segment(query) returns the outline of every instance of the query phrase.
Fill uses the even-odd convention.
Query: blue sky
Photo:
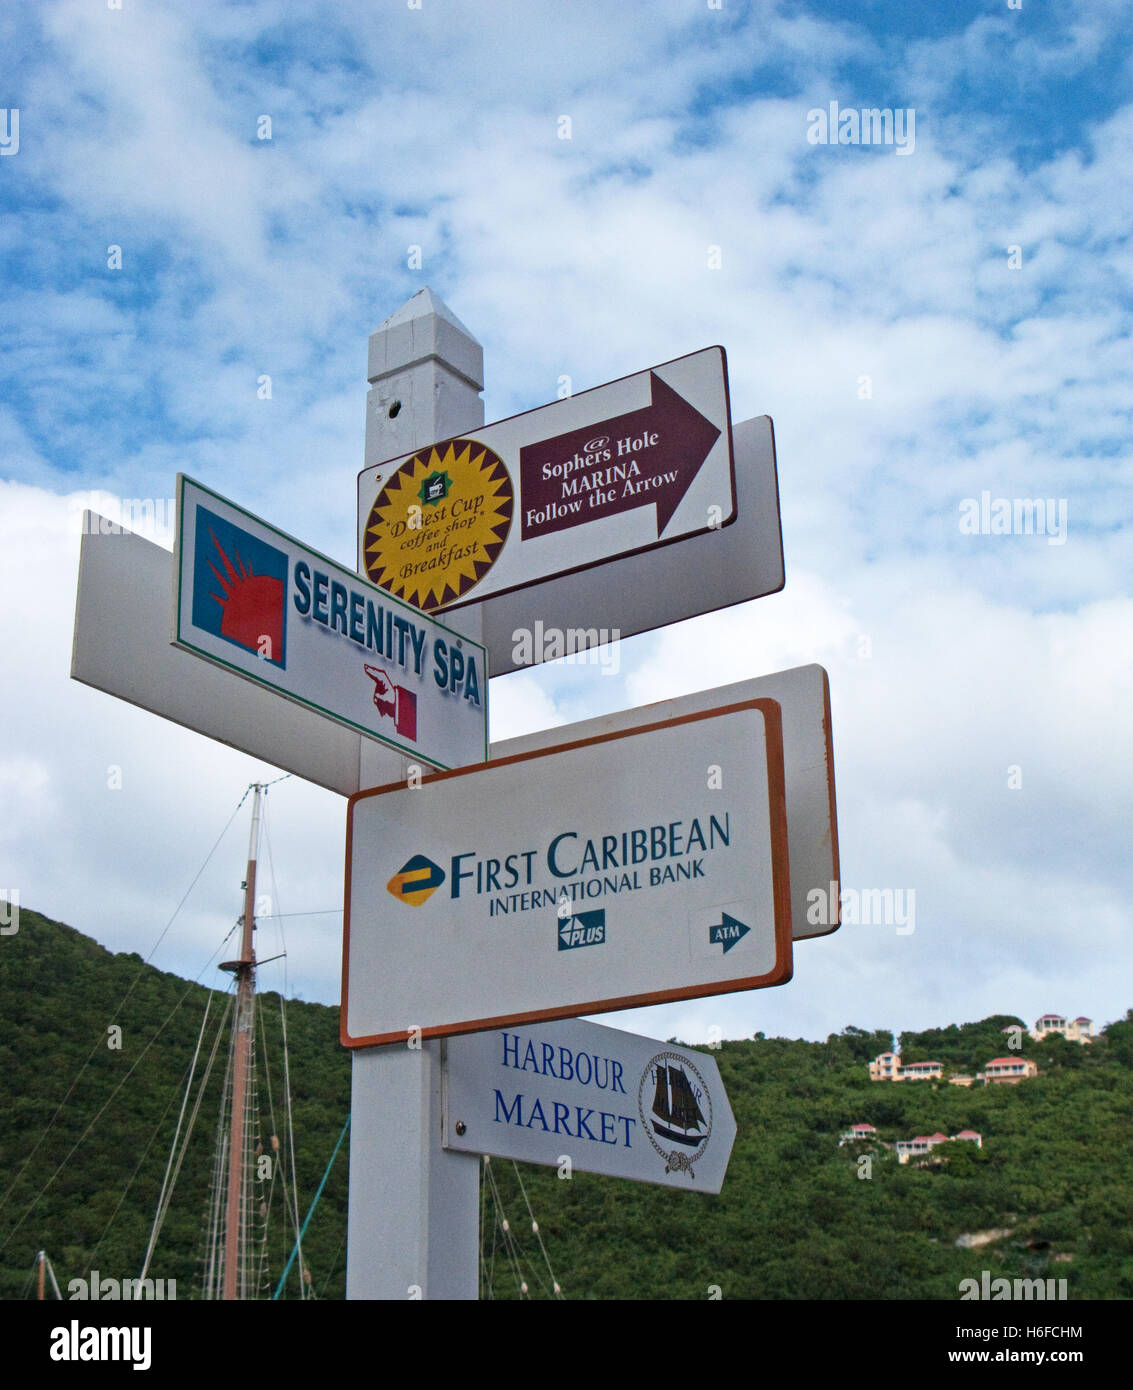
[[[67,681],[80,495],[168,498],[182,470],[344,562],[354,555],[354,478],[362,463],[367,335],[424,284],[436,290],[484,344],[488,421],[551,401],[564,373],[578,391],[717,342],[727,347],[734,419],[775,419],[787,577],[784,594],[626,642],[618,675],[553,668],[493,682],[495,737],[816,660],[830,670],[845,884],[917,888],[918,930],[906,938],[863,926],[799,948],[790,986],[634,1019],[641,1032],[822,1035],[841,1027],[937,1025],[997,1011],[1122,1016],[1131,964],[1127,925],[1130,730],[1129,463],[1133,99],[1126,5],[835,5],[570,3],[143,3],[63,2],[11,8],[0,19],[0,107],[19,110],[19,150],[0,158],[5,349],[0,361],[0,500],[5,522],[0,782],[11,817],[0,839],[0,886],[116,948],[147,952],[258,764]],[[342,802],[290,781],[273,791],[273,823],[290,870],[288,911],[332,909],[341,899]],[[235,831],[156,961],[194,975],[237,908],[243,833]],[[808,113],[829,105],[915,111],[915,147],[809,144]],[[1065,503],[1065,537],[963,534],[961,504],[984,493]],[[337,998],[337,923],[326,917],[290,919],[288,986],[312,998]],[[122,791],[106,789],[107,765],[124,767]]]

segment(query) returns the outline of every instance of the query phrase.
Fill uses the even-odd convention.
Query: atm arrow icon
[[[724,912],[722,916],[722,923],[709,926],[709,940],[711,944],[722,944],[724,955],[743,938],[751,930],[748,926]]]

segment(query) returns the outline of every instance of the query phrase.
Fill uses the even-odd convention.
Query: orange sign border
[[[586,746],[633,737],[664,728],[701,721],[753,708],[763,713],[768,781],[772,858],[772,893],[774,909],[775,966],[768,974],[650,993],[573,1003],[554,1007],[424,1027],[414,1034],[422,1038],[450,1036],[508,1026],[556,1020],[774,986],[790,981],[793,971],[790,889],[781,711],[778,700],[757,698],[669,719],[437,773],[426,778],[425,786],[491,769],[529,761]],[[356,793],[348,799],[345,865],[342,992],[340,1004],[340,1043],[349,1048],[407,1043],[408,1031],[352,1037],[348,1034],[350,938],[354,808],[359,801],[407,788],[401,781]]]

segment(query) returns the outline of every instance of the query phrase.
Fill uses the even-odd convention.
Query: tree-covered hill
[[[870,1082],[865,1059],[888,1046],[888,1038],[850,1030],[821,1044],[774,1039],[724,1043],[716,1054],[739,1129],[723,1192],[713,1197],[577,1174],[561,1181],[551,1169],[523,1170],[524,1182],[564,1292],[573,1297],[706,1298],[715,1287],[724,1298],[829,1299],[957,1299],[960,1281],[990,1269],[993,1276],[1066,1278],[1068,1298],[1133,1297],[1133,1154],[1128,1143],[1133,1107],[1133,1022],[1126,1020],[1089,1048],[1074,1044],[1074,1065],[1055,1067],[1021,1084],[961,1087],[923,1082]],[[938,1131],[952,1136],[967,1127],[983,1135],[983,1149],[960,1141],[933,1151],[926,1167],[899,1164],[889,1144]],[[500,1164],[497,1180],[512,1224],[523,1210],[507,1165]],[[876,1141],[838,1146],[838,1135],[859,1121],[876,1126]],[[1009,1233],[973,1249],[957,1247],[957,1238],[992,1231]],[[496,1296],[514,1296],[514,1281],[497,1263]]]
[[[555,1275],[569,1298],[958,1299],[960,1281],[982,1275],[1065,1278],[1070,1299],[1133,1298],[1133,1154],[1128,1143],[1133,1106],[1133,1015],[1085,1048],[1059,1039],[1022,1045],[1041,1075],[1013,1087],[870,1082],[866,1062],[891,1044],[890,1034],[850,1028],[822,1043],[763,1038],[722,1044],[716,1053],[739,1133],[723,1192],[717,1197],[525,1165],[492,1164],[503,1213],[519,1243],[531,1296],[550,1292],[524,1202],[529,1199]],[[0,1170],[0,1298],[25,1297],[36,1250],[47,1249],[63,1283],[94,1268],[116,1277],[138,1274],[208,991],[125,955],[113,955],[68,927],[21,908],[19,934],[0,939],[0,1085],[3,1091]],[[287,1008],[301,1216],[311,1200],[349,1110],[349,1058],[338,1042],[338,1010],[290,1001]],[[194,1297],[219,1093],[219,1073],[204,1101],[152,1272],[178,1281],[178,1298]],[[347,1154],[344,1146],[303,1246],[320,1298],[343,1297]],[[904,1057],[940,1060],[951,1070],[973,1071],[1005,1050],[1003,1029],[1021,1021],[1007,1014],[977,1023],[901,1036]],[[275,1124],[269,1119],[269,1077],[260,1071],[261,1138],[284,1134],[278,1044],[280,999],[262,996]],[[891,1146],[899,1139],[970,1128],[984,1135],[982,1151],[960,1141],[934,1150],[924,1166],[899,1164]],[[484,1249],[495,1297],[517,1297],[517,1281],[499,1243],[495,1202],[485,1193]],[[268,1268],[273,1287],[290,1247],[279,1191],[273,1195]],[[857,1121],[876,1126],[875,1140],[839,1146],[839,1136]],[[955,1243],[982,1233],[993,1236],[973,1249]],[[121,1049],[106,1045],[120,1026]]]

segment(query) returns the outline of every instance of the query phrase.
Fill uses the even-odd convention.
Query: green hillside
[[[0,940],[0,1082],[4,1096],[0,1154],[0,1298],[21,1297],[37,1250],[46,1249],[61,1285],[93,1268],[112,1278],[135,1277],[140,1271],[209,990],[144,965],[137,954],[112,954],[76,931],[21,907],[19,934]],[[349,1110],[349,1062],[338,1040],[338,1009],[289,1001],[286,1012],[301,1217],[310,1203]],[[205,1095],[151,1270],[154,1278],[176,1279],[178,1300],[195,1296],[227,1039],[225,1031],[211,1085]],[[342,1298],[345,1291],[345,1227],[348,1146],[344,1144],[303,1247],[318,1296]],[[259,996],[258,1069],[262,1144],[268,1152],[275,1132],[286,1160],[279,994]],[[282,1184],[276,1181],[271,1198],[266,1274],[273,1290],[291,1249]],[[212,996],[209,1033],[215,1036],[227,996],[220,990]],[[112,1050],[110,1027],[121,1027],[121,1048]],[[294,1271],[285,1294],[298,1297]]]
[[[722,1044],[716,1055],[740,1129],[724,1189],[718,1197],[527,1166],[519,1169],[556,1277],[568,1298],[893,1299],[957,1299],[960,1280],[981,1275],[1065,1278],[1070,1299],[1133,1298],[1133,1154],[1128,1143],[1133,1106],[1133,1020],[1131,1015],[1090,1046],[1025,1039],[1021,1055],[1034,1057],[1041,1075],[1014,1087],[869,1082],[866,1061],[890,1045],[889,1035],[850,1028],[822,1043],[763,1038]],[[139,1271],[208,990],[142,965],[139,956],[111,954],[79,933],[22,908],[18,935],[0,940],[0,1070],[4,1095],[0,1157],[0,1298],[26,1297],[36,1250],[47,1248],[62,1284],[93,1267],[119,1278]],[[338,1042],[338,1010],[292,1001],[287,1007],[301,1215],[314,1193],[349,1109],[349,1058]],[[194,1297],[219,1092],[219,1068],[202,1110],[151,1273],[178,1281],[178,1298]],[[347,1153],[343,1147],[303,1247],[319,1298],[343,1297]],[[1003,1028],[1022,1021],[1006,1014],[968,1025],[901,1036],[903,1058],[942,1061],[949,1071],[973,1071],[1006,1050]],[[492,1163],[503,1211],[521,1247],[531,1296],[549,1296],[548,1279],[513,1166]],[[890,1145],[899,1139],[968,1128],[983,1134],[984,1149],[960,1142],[936,1149],[925,1166],[899,1165]],[[494,1201],[485,1201],[485,1254],[496,1298],[518,1297],[517,1281],[498,1243]],[[280,998],[262,996],[278,1135],[284,1135],[278,1046]],[[273,1288],[290,1247],[279,1191],[274,1192],[267,1264]],[[876,1126],[875,1142],[839,1146],[839,1135],[857,1121]],[[260,1070],[261,1141],[270,1148],[267,1079]],[[999,1233],[977,1248],[958,1247],[958,1236]],[[111,1025],[123,1028],[121,1050],[106,1047]]]

